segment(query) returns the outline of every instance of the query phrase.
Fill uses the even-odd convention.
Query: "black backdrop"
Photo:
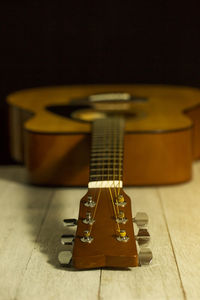
[[[160,1],[109,1],[105,2],[99,1],[33,1],[22,1],[1,1],[0,8],[0,49],[1,53],[0,60],[0,131],[1,135],[0,162],[5,163],[10,162],[8,147],[7,119],[5,97],[10,92],[25,88],[45,85],[99,83],[161,83],[200,86],[200,54],[199,36],[200,22],[198,2]]]

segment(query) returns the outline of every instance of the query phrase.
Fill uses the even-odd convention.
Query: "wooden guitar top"
[[[72,119],[62,117],[45,110],[46,106],[57,105],[68,105],[70,100],[80,98],[85,98],[92,94],[110,92],[127,92],[131,94],[135,97],[139,97],[146,98],[146,101],[138,101],[132,103],[131,108],[135,114],[140,118],[131,118],[126,121],[126,131],[131,132],[142,132],[146,131],[150,132],[154,131],[158,132],[184,129],[192,126],[192,121],[183,114],[185,110],[190,109],[200,104],[200,92],[198,89],[185,87],[146,85],[89,85],[87,86],[70,86],[52,87],[38,88],[21,91],[12,94],[8,96],[8,103],[12,105],[28,111],[34,113],[34,117],[27,121],[24,125],[25,129],[36,132],[50,133],[61,133],[78,132],[86,133],[90,131],[90,124],[76,121]]]

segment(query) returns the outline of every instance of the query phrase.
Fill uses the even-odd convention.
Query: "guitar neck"
[[[93,122],[92,131],[92,141],[90,163],[89,188],[108,187],[115,187],[113,186],[122,187],[123,185],[123,160],[124,138],[124,119],[121,117],[110,117],[103,119],[98,119]]]
[[[85,196],[81,199],[78,220],[70,219],[65,221],[66,224],[73,225],[77,225],[76,236],[68,235],[63,235],[62,240],[64,244],[69,245],[69,240],[73,238],[74,245],[72,257],[73,266],[77,269],[81,269],[103,267],[134,267],[139,265],[139,258],[136,243],[136,239],[141,245],[149,242],[149,234],[145,227],[148,221],[146,214],[141,213],[133,219],[131,209],[131,200],[123,190],[123,166],[124,132],[124,119],[121,117],[114,116],[95,120],[92,125],[92,139],[88,190]],[[142,257],[140,263],[144,260],[144,264],[150,262],[152,258],[152,252],[147,248],[142,253]],[[66,254],[69,259],[68,253],[64,251],[59,254],[59,260],[62,264],[66,262]],[[138,225],[139,229],[137,237],[135,235],[132,220]]]

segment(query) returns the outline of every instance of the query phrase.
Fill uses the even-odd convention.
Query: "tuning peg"
[[[153,256],[151,250],[148,248],[142,248],[139,253],[139,262],[141,266],[144,265],[149,265],[151,262],[153,258]]]
[[[74,235],[62,235],[61,238],[61,243],[64,245],[73,245]]]
[[[86,212],[86,217],[87,218],[83,219],[83,223],[91,225],[96,221],[92,218],[92,216],[91,212]]]
[[[135,237],[139,245],[140,246],[144,246],[148,245],[148,244],[150,241],[150,235],[148,231],[146,230],[148,229],[139,229],[138,233]]]
[[[86,202],[83,204],[87,207],[91,207],[91,208],[95,207],[96,203],[97,202],[93,201],[93,197],[90,195],[89,195]]]
[[[90,236],[90,231],[86,230],[82,233],[84,234],[82,238],[81,236],[81,241],[85,243],[89,243],[90,244],[94,239],[94,238]]]
[[[63,222],[64,226],[71,227],[78,225],[77,224],[77,219],[64,219]]]
[[[147,226],[148,224],[148,215],[146,213],[142,212],[138,212],[134,218],[132,219],[134,223],[136,223],[139,228],[142,228]]]
[[[58,255],[58,259],[61,265],[66,265],[66,266],[68,265],[69,267],[72,258],[72,254],[71,251],[61,251]]]

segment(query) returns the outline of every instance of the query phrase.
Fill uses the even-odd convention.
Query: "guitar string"
[[[120,150],[122,147],[123,138],[124,130],[124,120],[120,118],[120,124],[122,128],[122,130],[120,130],[120,134],[119,145]],[[120,194],[120,176],[122,169],[123,157],[121,163],[119,159],[119,161],[118,165],[119,169],[119,176],[118,191],[118,197]],[[123,155],[124,157],[124,146],[123,148]]]
[[[99,202],[101,192],[102,188],[100,188],[98,194],[96,203],[93,215],[92,219],[95,220],[96,213]],[[93,226],[94,223],[90,224],[89,223],[90,228],[89,231],[89,235],[91,235],[91,233]]]
[[[95,219],[96,213],[99,202],[100,197],[102,188],[102,184],[101,187],[99,189],[97,198],[95,207],[94,212],[92,218],[94,221]],[[93,135],[94,145],[96,142],[96,145],[99,145],[99,141],[97,140],[95,143],[95,137],[94,139],[95,132],[95,130],[98,135],[98,127],[97,123],[95,124],[94,122],[93,125],[94,127],[92,128],[96,127],[93,133]],[[94,223],[93,223],[89,225],[90,227],[89,231],[89,235],[91,235],[91,233],[93,226]],[[96,200],[96,194],[97,188],[95,188],[95,193],[94,197]],[[92,145],[93,147],[93,143],[92,141]],[[103,165],[104,167],[104,162]]]
[[[116,159],[116,147],[117,137],[118,127],[119,123],[117,119],[112,120],[114,121],[114,127],[113,125],[114,131],[114,158],[113,173],[113,180],[114,190],[116,201],[117,205],[118,203],[117,190],[116,191],[117,187],[116,185],[115,187],[115,179],[116,175],[115,177],[116,173],[115,167]],[[118,204],[117,207],[117,213],[119,216],[119,209]],[[119,157],[118,158],[119,160]]]
[[[114,146],[113,144],[114,148],[113,146],[114,154],[114,159],[113,174],[113,182],[114,188],[115,198],[117,198],[117,196],[115,184],[115,171],[116,155],[116,138],[117,140],[116,130],[118,125],[115,119],[113,120],[114,122],[114,127],[113,125],[114,131],[114,144],[113,142]]]
[[[119,209],[117,204],[117,211],[116,213],[116,209],[113,197],[112,191],[110,187],[109,186],[109,191],[111,200],[112,202],[115,218],[116,220],[117,218],[117,214],[119,214]],[[113,127],[114,140],[114,146],[115,144],[115,136],[116,138],[115,131],[117,129],[115,129],[115,124],[113,124],[112,123],[115,121],[112,118],[110,122],[111,123],[111,133],[112,131],[112,127]],[[113,174],[115,173],[115,145],[114,148],[114,164],[112,170],[113,168]],[[120,232],[120,227],[118,222],[117,225],[117,231]],[[115,188],[114,177],[113,175],[113,179],[114,192],[115,194]],[[118,203],[118,200],[116,196],[116,203]],[[114,126],[112,126],[112,125],[114,125]]]
[[[109,186],[109,190],[112,203],[115,217],[115,219],[117,219],[117,215],[115,206],[113,197],[112,192],[110,187]],[[115,223],[117,224],[117,231],[120,232],[120,228],[119,223]]]
[[[100,187],[99,192],[97,198],[96,205],[94,210],[93,219],[95,219],[97,209],[99,202],[101,192],[102,188],[102,185],[101,188]],[[117,215],[116,210],[112,193],[111,189],[109,186],[109,190],[112,203],[115,217],[117,220]],[[108,137],[109,137],[109,132],[108,130],[106,136],[105,134],[103,135],[104,147],[104,153],[102,154],[105,154],[105,136]],[[93,224],[90,224],[89,236],[90,234],[91,236],[92,227],[93,229]],[[103,159],[103,165],[102,178],[103,180],[104,172],[104,157]],[[120,227],[118,223],[117,224],[117,231],[120,232]],[[108,171],[110,166],[110,161],[108,159]],[[114,135],[114,141],[116,136],[117,135]],[[114,157],[115,155],[115,150],[114,152]],[[108,175],[108,180],[109,178],[109,173]],[[119,202],[116,199],[117,203]],[[118,207],[117,205],[117,209],[119,209]],[[109,127],[108,125],[107,128]],[[115,170],[114,173],[115,175]],[[114,187],[115,189],[115,184]],[[111,125],[112,127],[112,124]],[[105,127],[104,128],[105,130]],[[110,141],[109,142],[110,144]]]
[[[107,154],[106,153],[106,142],[108,142],[108,148],[111,149],[112,145],[110,137],[110,129],[111,131],[110,125],[110,121],[108,118],[107,122],[107,126],[104,126],[104,128],[103,135],[104,133],[103,142],[103,154]],[[115,218],[117,218],[116,209],[115,211],[115,206],[112,194],[110,187],[109,186],[110,195],[112,203],[115,216]],[[109,180],[110,174],[109,176],[110,162],[108,158],[107,172],[107,178],[109,182]],[[104,171],[104,155],[103,156],[103,166],[102,177],[102,181],[104,178]],[[119,224],[117,224],[118,229],[116,230],[120,231]],[[108,153],[108,157],[109,157],[109,151]],[[109,143],[108,141],[109,138]]]
[[[117,194],[119,197],[119,193],[120,181],[120,161],[118,158],[118,171],[119,169],[118,175],[119,179],[118,177],[118,188],[117,186],[118,190]],[[118,144],[120,150],[121,135],[121,130],[119,130],[119,135]],[[121,117],[119,120],[119,128],[122,129],[120,128],[121,122]]]
[[[117,176],[116,169],[115,170],[116,156],[116,147],[117,141],[119,146],[120,146],[121,128],[121,118],[117,119],[115,119],[116,126],[115,128],[115,132],[114,149],[114,172],[113,177],[118,177]],[[119,172],[118,185],[117,183],[116,187],[114,183],[114,188],[116,200],[118,202],[118,197],[120,190],[120,171],[121,171],[119,167],[120,165],[120,154],[118,151],[118,164]],[[117,210],[119,215],[119,209],[117,205]],[[115,179],[113,178],[113,184]],[[118,188],[118,193],[117,191]],[[118,141],[117,139],[118,137]]]
[[[92,219],[95,220],[96,213],[99,202],[101,192],[102,188],[104,173],[104,167],[105,159],[104,161],[105,147],[105,136],[106,138],[105,129],[106,129],[104,125],[103,134],[103,154],[102,152],[103,156],[103,168],[101,168],[101,186],[99,190],[99,192],[97,198],[96,204],[93,215]],[[99,133],[99,127],[97,123],[93,126],[97,127],[96,130],[98,136]],[[90,228],[89,234],[91,235],[91,230],[92,232],[93,223],[92,225],[91,223]],[[96,145],[99,146],[99,141],[98,142],[97,140]],[[95,190],[95,195],[96,193],[96,188]],[[102,143],[101,146],[102,148]]]

